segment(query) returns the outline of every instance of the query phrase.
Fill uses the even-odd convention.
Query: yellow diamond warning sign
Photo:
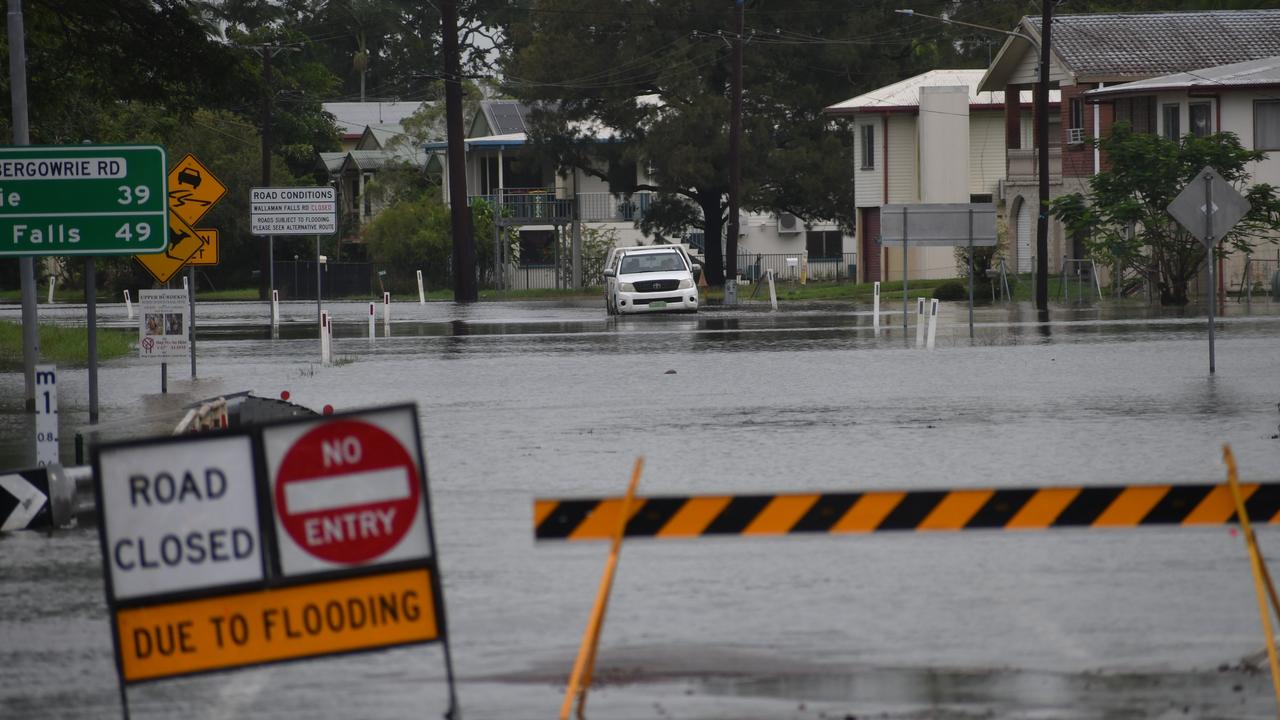
[[[196,232],[203,242],[201,248],[187,261],[186,265],[197,266],[213,266],[219,264],[219,235],[217,229],[209,229],[197,228]]]
[[[165,252],[134,257],[159,283],[166,283],[203,247],[204,243],[198,232],[179,216],[171,211],[169,230],[169,244]]]
[[[116,611],[116,633],[124,681],[133,682],[320,655],[427,642],[439,638],[430,570],[424,568],[278,589],[265,590]]]
[[[188,154],[173,167],[168,176],[169,198],[169,207],[172,213],[193,226],[217,202],[226,194],[226,188],[193,154]]]

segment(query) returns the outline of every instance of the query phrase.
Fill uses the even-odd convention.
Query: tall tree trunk
[[[699,202],[704,218],[704,240],[706,265],[703,271],[710,286],[723,286],[725,278],[721,238],[723,223],[721,208],[721,195],[718,190],[714,192],[707,192],[699,196]]]

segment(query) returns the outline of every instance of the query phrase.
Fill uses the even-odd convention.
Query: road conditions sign
[[[113,445],[102,449],[95,455],[94,472],[101,516],[108,592],[112,600],[131,600],[262,581],[264,574],[251,437],[241,435],[202,439],[177,438],[159,443]]]
[[[422,478],[418,470],[421,455],[414,415],[409,407],[263,430],[263,440],[275,520],[281,572],[285,577],[357,566],[378,565],[431,557]]]
[[[27,255],[95,255],[152,253],[164,250],[168,239],[168,212],[166,202],[165,150],[158,146],[71,145],[67,146],[29,146],[0,148],[0,256]]]
[[[254,235],[307,235],[336,233],[336,190],[332,187],[283,187],[279,188],[251,188],[251,230]]]

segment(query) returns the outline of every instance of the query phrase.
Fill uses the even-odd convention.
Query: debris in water
[[[674,369],[667,369],[664,374],[677,374],[677,371]]]

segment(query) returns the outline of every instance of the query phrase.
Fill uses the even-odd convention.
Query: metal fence
[[[641,191],[630,195],[626,195],[603,192],[587,192],[578,194],[580,219],[585,222],[629,222],[641,219],[648,213],[653,197],[653,192]]]
[[[506,289],[519,290],[542,289],[556,289],[556,267],[552,265],[540,265],[512,266],[506,267]]]
[[[469,196],[469,203],[479,199],[499,209],[500,217],[519,220],[564,220],[572,217],[573,200],[558,198],[554,189],[534,188],[527,189],[507,188],[496,194]]]
[[[739,254],[737,268],[739,276],[746,280],[753,281],[764,276],[765,271],[772,270],[776,280],[798,280],[804,253],[771,253],[769,254]],[[808,258],[808,271],[807,276],[809,280],[855,282],[857,275],[856,253],[844,253],[839,257]]]
[[[324,298],[353,297],[373,297],[373,276],[372,263],[362,262],[327,262],[321,266],[321,284]],[[275,261],[274,266],[275,287],[279,292],[282,299],[291,300],[316,299],[316,260],[298,260],[294,261]]]

